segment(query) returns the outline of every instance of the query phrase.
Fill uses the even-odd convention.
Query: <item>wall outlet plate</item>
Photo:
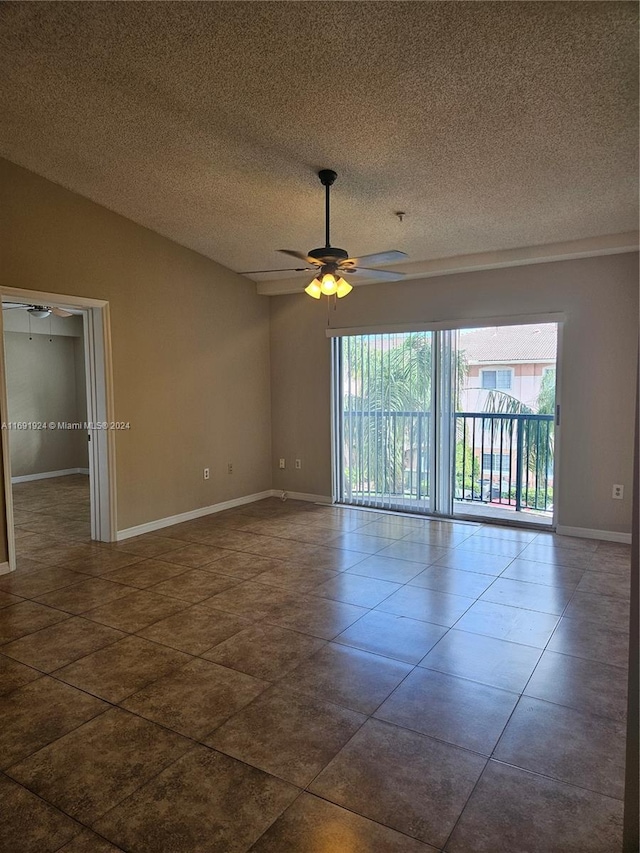
[[[279,461],[279,468],[281,469],[285,469],[286,465],[285,460],[285,458],[280,458]]]
[[[203,470],[203,478],[204,480],[208,480],[210,477],[210,469],[207,467],[206,466]]]
[[[301,461],[300,459],[296,459],[295,462],[295,468],[297,469],[301,469]]]
[[[612,497],[614,499],[624,499],[624,486],[620,484],[613,484]]]
[[[231,462],[229,462],[227,467],[228,473],[229,474],[233,474],[233,463]]]

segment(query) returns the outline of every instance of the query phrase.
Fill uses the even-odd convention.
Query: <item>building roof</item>
[[[459,348],[465,352],[468,361],[489,363],[500,362],[529,362],[554,360],[556,356],[557,330],[555,324],[538,324],[501,327],[492,327],[462,332],[459,341]]]

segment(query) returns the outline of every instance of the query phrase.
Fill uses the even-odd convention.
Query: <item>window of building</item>
[[[500,455],[499,453],[482,453],[482,466],[483,472],[487,472],[493,470],[494,473],[508,473],[511,463],[511,457],[507,454]]]
[[[512,376],[513,374],[511,369],[504,369],[502,370],[482,370],[481,374],[482,378],[482,388],[489,390],[510,390],[512,387]]]

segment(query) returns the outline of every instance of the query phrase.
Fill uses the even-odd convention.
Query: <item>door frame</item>
[[[487,523],[544,530],[555,530],[558,524],[559,498],[561,485],[559,479],[561,443],[562,383],[561,379],[563,360],[563,339],[567,316],[564,312],[548,312],[527,314],[492,316],[469,319],[450,319],[422,322],[418,321],[398,324],[329,328],[325,330],[326,337],[332,339],[331,398],[333,407],[336,401],[335,364],[335,354],[339,352],[338,337],[379,334],[401,334],[420,331],[441,332],[454,332],[461,329],[483,328],[493,326],[532,325],[543,323],[555,323],[557,327],[556,372],[556,411],[554,421],[554,506],[550,525],[539,525],[523,519],[493,519],[477,515],[453,513],[453,500],[450,513],[432,511],[420,515],[452,521]],[[332,409],[332,428],[331,432],[333,493],[332,499],[335,504],[338,498],[335,455],[336,451],[335,438],[338,433],[336,420],[337,412]],[[442,504],[448,502],[450,494],[438,487],[437,495]],[[436,483],[439,475],[436,465],[433,472]]]
[[[113,387],[112,351],[109,302],[103,300],[17,288],[0,285],[0,300],[49,305],[62,308],[81,310],[83,325],[87,395],[87,423],[110,425],[115,421]],[[89,460],[91,499],[91,538],[96,541],[113,542],[117,538],[116,506],[115,430],[108,428],[93,429],[89,433]],[[1,429],[1,442],[3,461],[3,481],[7,529],[8,571],[16,570],[16,560],[9,431]],[[0,310],[0,335],[2,342],[0,350],[0,417],[3,423],[9,422],[3,314]]]

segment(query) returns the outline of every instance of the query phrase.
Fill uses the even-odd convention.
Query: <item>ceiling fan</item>
[[[373,269],[365,264],[387,264],[397,262],[407,257],[406,253],[396,250],[392,250],[356,257],[349,257],[348,252],[341,248],[330,246],[330,188],[338,176],[334,170],[324,169],[318,172],[319,180],[326,189],[325,202],[325,246],[311,250],[307,253],[285,249],[277,251],[307,262],[308,266],[275,270],[261,270],[247,271],[243,274],[291,271],[301,272],[307,270],[316,274],[316,278],[304,289],[306,293],[318,300],[323,295],[341,298],[347,295],[353,288],[343,276],[347,275],[360,274],[364,277],[384,281],[395,281],[404,277],[404,273]]]
[[[28,311],[29,315],[38,319],[44,319],[48,317],[52,314],[59,317],[64,318],[73,316],[72,312],[67,311],[61,308],[48,306],[22,303],[13,303],[3,302],[2,305],[3,310],[22,309]]]

